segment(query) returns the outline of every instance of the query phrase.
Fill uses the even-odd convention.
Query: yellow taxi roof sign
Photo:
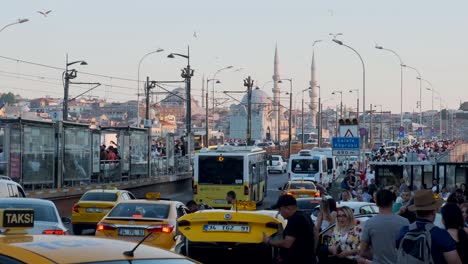
[[[0,228],[6,229],[6,234],[25,234],[27,233],[26,229],[34,227],[34,209],[28,209],[18,208],[16,209],[0,209]]]
[[[161,196],[159,192],[147,192],[145,196],[147,200],[155,200],[160,199]]]
[[[251,201],[236,201],[235,208],[238,210],[243,210],[252,211],[256,210],[256,203]]]

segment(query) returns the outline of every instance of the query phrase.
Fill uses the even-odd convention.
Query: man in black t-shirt
[[[279,209],[279,213],[288,221],[287,225],[283,233],[283,239],[275,240],[263,233],[265,243],[271,246],[280,248],[281,262],[285,264],[296,263],[306,263],[315,264],[317,261],[315,250],[318,240],[318,233],[314,232],[314,225],[309,215],[306,214],[302,211],[298,210],[296,199],[290,195],[281,195],[274,207]]]

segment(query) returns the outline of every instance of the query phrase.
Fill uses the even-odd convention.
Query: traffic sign
[[[359,155],[360,143],[360,138],[358,137],[333,137],[332,140],[332,154],[335,156],[354,156]]]
[[[399,138],[404,138],[405,136],[404,132],[400,131],[399,134]]]
[[[359,150],[332,150],[332,155],[335,156],[359,156]]]
[[[340,127],[339,131],[340,137],[357,137],[359,136],[358,131],[358,126],[356,125],[340,125]]]

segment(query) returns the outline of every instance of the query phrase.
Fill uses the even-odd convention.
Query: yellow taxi
[[[27,235],[27,229],[34,226],[34,209],[0,209],[0,228],[7,230],[0,235],[0,263],[16,264],[25,263],[44,264],[61,263],[65,264],[70,263],[107,264],[145,264],[149,263],[162,264],[188,264],[197,262],[185,257],[166,250],[133,243],[125,241],[110,241],[106,239],[90,237],[72,236],[44,235]]]
[[[143,199],[124,201],[119,203],[98,223],[95,236],[118,240],[123,240],[137,242],[146,237],[144,244],[167,249],[174,249],[179,242],[176,237],[177,233],[177,218],[181,217],[189,212],[188,208],[182,203],[178,201],[172,201],[159,199],[159,194],[155,193],[147,194],[147,200]]]
[[[313,197],[320,197],[320,193],[315,184],[311,181],[289,181],[282,187],[277,188],[282,191],[282,195],[291,195],[296,199],[300,198]]]
[[[254,211],[255,206],[255,202],[244,202],[240,201],[240,203],[250,203],[254,205],[236,205],[237,211],[231,210],[214,209],[210,210],[203,210],[188,214],[178,219],[178,225],[179,231],[182,235],[181,239],[183,243],[175,251],[203,263],[269,263],[276,258],[278,254],[278,250],[263,243],[263,233],[276,239],[281,238],[286,222],[277,211],[260,210]],[[248,209],[248,211],[242,209]]]
[[[118,202],[136,199],[132,193],[126,190],[121,190],[114,188],[107,189],[96,189],[90,190],[83,194],[79,201],[72,206],[72,230],[75,235],[81,235],[84,229],[96,229],[97,224]]]

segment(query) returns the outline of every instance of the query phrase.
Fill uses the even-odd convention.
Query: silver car
[[[276,171],[280,173],[285,173],[287,169],[287,162],[279,155],[272,155],[271,158],[271,165],[270,163],[268,167],[267,165],[268,173],[271,173],[272,171]]]
[[[63,223],[67,224],[71,223],[71,219],[64,217],[60,217],[57,209],[54,203],[48,200],[39,199],[33,198],[0,198],[0,209],[4,209],[9,208],[13,209],[20,208],[26,208],[34,210],[34,228],[28,230],[28,234],[40,234],[63,235],[68,234],[68,230]],[[0,233],[4,232],[0,228]]]

